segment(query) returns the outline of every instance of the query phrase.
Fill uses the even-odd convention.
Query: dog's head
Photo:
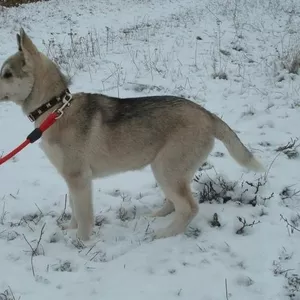
[[[12,101],[18,104],[22,105],[22,103],[30,94],[33,88],[34,84],[34,67],[38,65],[35,63],[39,60],[40,54],[36,47],[32,42],[23,29],[21,29],[19,34],[17,34],[17,40],[18,52],[8,58],[3,64],[0,70],[0,101],[6,100],[7,101]]]

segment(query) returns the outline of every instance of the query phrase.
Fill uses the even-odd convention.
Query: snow
[[[217,197],[199,204],[201,210],[184,235],[151,241],[151,231],[168,224],[172,216],[153,220],[146,214],[162,206],[163,196],[149,168],[108,177],[94,181],[94,202],[97,225],[89,242],[83,243],[76,241],[74,232],[61,230],[57,222],[70,212],[68,205],[64,214],[67,187],[37,144],[31,145],[0,168],[0,299],[98,299],[162,299],[166,300],[181,299],[221,300],[226,299],[253,300],[300,299],[300,194],[291,195],[299,190],[299,158],[289,158],[275,149],[298,137],[300,80],[298,75],[288,73],[281,64],[286,54],[293,54],[299,47],[300,3],[296,1],[207,0],[195,1],[158,0],[140,1],[135,0],[112,1],[51,0],[42,3],[28,4],[16,8],[0,9],[1,62],[17,50],[15,34],[22,26],[40,49],[46,54],[55,59],[72,78],[71,91],[100,92],[119,97],[165,94],[179,95],[189,98],[221,116],[238,134],[241,139],[263,163],[268,170],[265,183],[255,195],[255,188],[246,183],[265,182],[258,174],[244,170],[234,162],[222,144],[217,142],[205,169],[197,174],[201,183],[193,182],[192,186],[198,200],[207,186],[201,184],[210,179],[215,182],[214,188],[219,190],[218,175],[228,182],[236,182],[233,190],[227,193],[232,199],[225,203]],[[16,105],[6,103],[0,105],[0,153],[6,153],[22,141],[32,129],[32,125]],[[235,233],[242,227],[238,216],[254,226],[245,228],[242,234]],[[212,74],[221,71],[227,74],[228,80],[213,79]],[[34,257],[30,248],[35,248],[45,223],[44,232]],[[216,212],[221,227],[210,225]],[[253,205],[247,203],[256,196],[257,204]],[[292,233],[284,219],[295,228]],[[288,186],[291,194],[281,193]]]

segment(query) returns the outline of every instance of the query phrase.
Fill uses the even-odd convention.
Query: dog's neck
[[[23,112],[27,115],[39,107],[43,104],[48,102],[48,101],[54,97],[59,96],[63,91],[67,89],[67,85],[63,85],[59,82],[57,83],[52,85],[52,87],[50,86],[34,86],[29,96],[23,101],[22,108]]]
[[[43,66],[43,70],[42,74],[39,69],[39,76],[35,76],[34,84],[30,93],[28,97],[23,101],[22,106],[23,112],[27,115],[29,114],[43,104],[47,102],[55,96],[59,96],[62,92],[68,88],[67,80],[57,67],[51,62]]]

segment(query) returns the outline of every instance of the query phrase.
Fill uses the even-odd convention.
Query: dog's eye
[[[12,77],[12,73],[8,71],[4,73],[3,77],[6,79],[11,78]]]

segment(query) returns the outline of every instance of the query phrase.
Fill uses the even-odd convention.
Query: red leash
[[[42,135],[44,131],[45,131],[55,123],[58,118],[62,115],[60,111],[55,111],[51,113],[50,113],[48,117],[42,122],[40,126],[34,129],[27,137],[25,141],[12,151],[6,155],[1,157],[0,158],[0,165],[1,165],[10,159],[26,147],[28,144],[33,143],[39,139]]]

